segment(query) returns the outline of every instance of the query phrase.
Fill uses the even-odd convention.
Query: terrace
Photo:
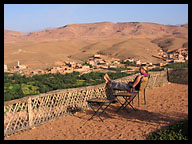
[[[5,140],[145,140],[147,135],[150,133],[163,128],[180,120],[187,119],[188,117],[188,85],[174,83],[170,83],[161,87],[155,87],[147,91],[147,105],[140,105],[140,107],[137,106],[137,100],[135,101],[134,106],[137,110],[135,113],[130,107],[130,114],[125,111],[121,111],[115,114],[115,110],[118,108],[118,104],[113,104],[107,109],[107,113],[114,118],[102,117],[105,119],[102,123],[98,117],[96,117],[91,121],[87,121],[90,117],[93,111],[89,110],[83,112],[79,112],[74,114],[59,118],[50,122],[37,126],[30,130],[25,131],[21,133],[10,136],[5,138]]]

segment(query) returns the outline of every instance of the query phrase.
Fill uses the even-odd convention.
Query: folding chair
[[[129,105],[130,106],[135,110],[133,106],[132,107],[131,103],[136,96],[137,94],[137,92],[131,93],[130,93],[126,91],[122,91],[114,89],[113,89],[107,84],[106,83],[105,90],[107,98],[108,99],[113,100],[113,103],[119,102],[121,105],[116,112],[118,112],[120,109],[127,110],[128,113],[129,111],[125,108]],[[124,102],[122,104],[121,101],[116,97],[120,96],[124,98]]]
[[[130,112],[125,108],[129,105],[130,106],[136,111],[136,110],[132,105],[131,103],[138,93],[136,92],[131,93],[129,92],[121,92],[113,95],[116,97],[122,97],[124,100],[124,101],[122,104],[121,101],[117,98],[117,101],[122,105],[115,111],[117,112],[122,109],[125,110],[123,109],[127,110],[128,114]]]
[[[144,93],[144,104],[146,104],[146,88],[148,84],[150,76],[151,75],[149,75],[147,80],[142,80],[144,79],[141,80],[139,90],[134,91],[137,92],[138,92],[138,106],[139,104],[139,99],[140,93]]]
[[[140,83],[139,89],[134,91],[136,92],[134,93],[137,93],[138,97],[138,107],[139,105],[139,97],[141,92],[144,92],[144,104],[146,104],[146,89],[150,76],[151,75],[148,75],[148,79],[146,80],[142,79]],[[116,94],[120,92],[121,92],[123,91],[113,89],[109,86],[106,84],[105,88],[106,90],[106,95],[108,99],[117,99],[117,95]],[[127,105],[129,105],[132,107],[133,108],[132,104],[131,106],[130,103],[132,102],[133,104],[133,101],[136,96],[136,94],[132,100],[131,98],[131,101],[130,100],[129,104],[127,102]],[[128,93],[130,92],[124,91],[122,92],[127,93]],[[119,99],[118,101],[120,102]],[[119,92],[116,92],[117,91]]]

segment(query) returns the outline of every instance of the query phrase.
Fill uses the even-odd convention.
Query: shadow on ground
[[[117,112],[116,111],[119,107],[119,105],[114,105],[112,104],[106,111],[112,118],[113,119],[119,119],[124,118],[133,122],[140,123],[147,123],[151,125],[162,124],[166,124],[170,122],[171,123],[175,122],[183,118],[187,117],[187,115],[182,113],[172,113],[171,115],[163,114],[152,112],[146,110],[136,109],[136,111],[131,108],[132,107],[127,107],[128,112],[125,110],[121,110]],[[78,118],[87,120],[95,113],[90,109],[86,111],[85,111],[83,115],[79,117],[80,116],[77,116]],[[102,115],[101,113],[101,117],[104,121],[107,119],[111,119],[105,115],[105,113],[103,113]],[[100,121],[100,119],[95,115],[92,120],[96,121]]]

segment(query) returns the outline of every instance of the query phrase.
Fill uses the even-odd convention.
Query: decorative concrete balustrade
[[[6,102],[4,102],[4,136],[8,136],[18,132],[22,132],[24,130],[32,128],[38,125],[58,118],[67,115],[72,114],[75,112],[88,109],[88,106],[86,100],[95,97],[102,98],[106,98],[107,94],[105,84],[100,84],[100,85],[84,87],[68,89],[58,90],[38,95],[30,96]],[[150,72],[150,77],[149,82],[147,88],[157,87],[162,86],[167,84],[167,76],[168,72],[166,71],[154,72]],[[118,81],[125,82],[132,81],[138,74],[133,75],[122,78],[116,80]]]

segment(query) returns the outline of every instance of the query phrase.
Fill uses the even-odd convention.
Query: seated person
[[[141,65],[139,69],[140,70],[140,74],[135,78],[133,82],[125,83],[121,82],[117,82],[113,80],[110,79],[107,73],[106,75],[105,73],[104,78],[106,82],[106,84],[107,84],[113,89],[125,91],[132,92],[134,92],[134,90],[139,90],[141,80],[143,79],[144,80],[148,80],[148,67],[144,65]]]

